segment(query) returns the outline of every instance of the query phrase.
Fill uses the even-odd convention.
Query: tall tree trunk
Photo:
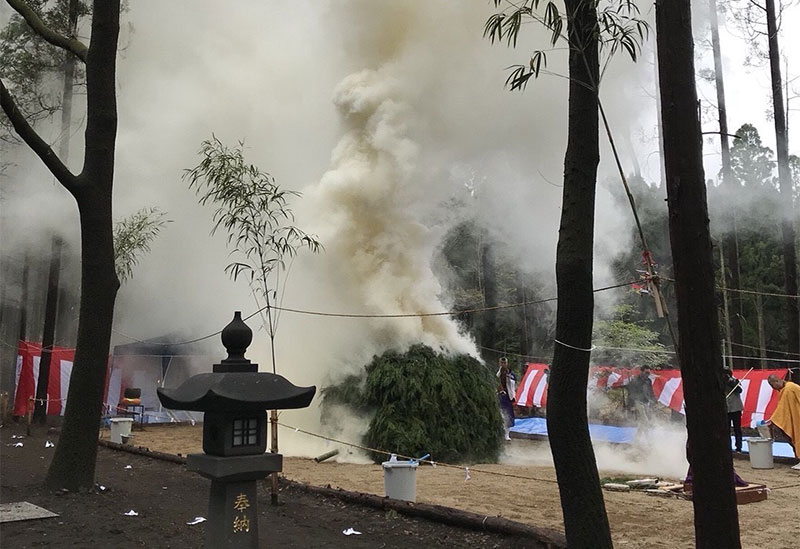
[[[709,0],[710,22],[714,63],[721,151],[722,181],[727,204],[731,205],[729,210],[732,226],[724,235],[727,268],[722,264],[726,285],[731,290],[726,298],[726,306],[729,302],[727,322],[730,328],[730,341],[736,355],[744,354],[742,322],[742,307],[741,296],[739,292],[740,286],[737,228],[739,186],[732,176],[726,103],[716,0]],[[732,359],[732,365],[737,368],[743,366],[740,359]]]
[[[720,264],[723,274],[721,282],[723,295],[723,311],[725,339],[721,348],[724,356],[727,356],[733,369],[733,355],[731,341],[730,309],[728,296],[729,295],[725,271],[725,246],[721,242],[719,248],[720,254]],[[725,365],[725,360],[723,357],[723,365]]]
[[[756,293],[756,304],[757,320],[759,339],[759,346],[760,366],[763,370],[767,368],[766,338],[764,323],[763,306],[762,297],[760,293]]]
[[[521,360],[525,362],[530,352],[529,333],[527,306],[525,303],[527,300],[527,295],[524,278],[520,270],[516,270],[515,274],[516,292],[516,302],[521,304],[518,308],[518,325],[519,351]]]
[[[91,487],[94,482],[97,443],[103,399],[115,298],[119,284],[114,267],[112,224],[112,193],[117,115],[115,91],[115,75],[120,6],[118,0],[94,0],[91,39],[86,64],[87,88],[87,119],[84,169],[70,189],[76,200],[80,216],[81,240],[81,285],[80,316],[75,357],[62,431],[46,480],[48,486],[73,490]]]
[[[490,241],[486,230],[483,233],[481,254],[481,270],[483,278],[484,307],[491,308],[497,306],[497,295],[496,262],[494,254],[494,245]],[[483,312],[483,319],[480,338],[480,343],[483,348],[481,354],[489,365],[495,365],[499,357],[498,352],[490,349],[494,349],[497,335],[497,309],[490,309]]]
[[[76,61],[74,55],[66,55],[64,63],[63,83],[61,109],[61,126],[59,144],[59,156],[66,166],[70,166],[70,145],[72,129],[72,112],[75,78]],[[75,294],[62,287],[59,301],[59,322],[57,330],[65,346],[75,346]],[[78,14],[80,4],[79,0],[69,0],[68,19],[69,38],[77,38]],[[68,262],[65,272],[71,272],[71,262]],[[66,248],[67,257],[70,257],[71,247]]]
[[[702,157],[702,140],[695,84],[690,0],[656,0],[656,17],[665,153],[670,235],[678,310],[679,352],[685,399],[690,461],[694,477],[695,540],[698,548],[740,548],[739,530],[725,400],[718,319],[714,288],[714,275]]]
[[[598,80],[598,51],[596,35],[597,15],[595,3],[581,0],[566,0],[569,43],[569,78],[568,141],[564,164],[563,200],[556,260],[557,295],[556,342],[549,380],[547,418],[549,437],[558,483],[568,545],[572,548],[596,548],[613,547],[594,454],[588,430],[587,403],[587,390],[593,315],[593,233],[597,166],[599,161],[597,84]]]
[[[659,188],[663,189],[666,187],[664,159],[664,145],[663,130],[660,116],[661,110],[661,98],[659,92],[660,86],[658,72],[659,72],[658,63],[658,45],[655,43],[654,50],[654,57],[653,65],[655,74],[654,77],[656,88],[657,125],[658,148],[659,167],[660,171]]]
[[[774,0],[766,0],[765,8],[766,10],[774,121],[775,128],[779,186],[782,206],[781,221],[785,286],[786,293],[790,295],[798,295],[797,268],[797,261],[795,244],[794,211],[792,187],[792,179],[789,163],[787,130],[780,64],[780,57]],[[800,352],[800,299],[785,298],[787,329],[787,352],[796,355]],[[800,378],[800,372],[795,371],[796,380]]]
[[[61,134],[59,146],[59,155],[65,165],[69,166],[69,156],[72,113],[73,93],[75,73],[75,56],[68,54],[65,56],[64,69],[64,77],[62,95],[62,101]],[[79,0],[69,0],[68,23],[70,38],[76,38],[77,32]]]
[[[49,394],[48,395],[52,351],[55,343],[55,339],[58,304],[59,284],[62,242],[60,237],[54,236],[52,240],[52,249],[51,253],[46,297],[44,322],[41,354],[36,391],[36,401],[33,416],[34,422],[42,424],[46,423],[46,417]]]
[[[21,284],[20,310],[19,313],[19,324],[18,339],[21,343],[27,339],[28,307],[29,279],[29,270],[30,258],[28,253],[26,250],[24,253]]]

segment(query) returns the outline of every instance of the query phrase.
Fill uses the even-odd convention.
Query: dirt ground
[[[207,516],[209,482],[181,465],[99,447],[96,473],[97,489],[86,493],[54,493],[43,488],[42,483],[54,451],[45,442],[56,442],[58,434],[38,427],[29,438],[20,424],[0,428],[0,499],[2,503],[27,501],[58,514],[57,518],[0,523],[0,544],[3,548],[58,547],[102,548],[139,546],[165,548],[194,548],[203,546],[205,523],[188,525],[194,518]],[[430,547],[453,548],[469,547],[514,549],[540,547],[538,543],[517,537],[492,534],[448,526],[428,520],[408,518],[393,511],[382,511],[361,505],[346,503],[337,498],[312,494],[282,480],[278,506],[270,506],[266,483],[258,483],[260,547],[303,548],[388,548],[417,549]],[[201,434],[197,429],[163,430],[148,428],[145,434],[166,440],[179,433],[189,439]],[[363,534],[345,536],[342,531],[352,527]],[[125,516],[131,510],[139,516]]]
[[[466,480],[466,470],[441,467],[420,466],[417,475],[417,500],[489,515],[499,515],[509,519],[537,526],[563,531],[563,522],[553,467],[487,464],[470,466],[470,479]],[[605,492],[605,500],[615,546],[630,548],[694,548],[692,502],[681,499],[665,499],[638,492],[621,493]],[[739,474],[752,483],[766,484],[771,490],[767,501],[739,506],[742,546],[752,548],[788,549],[797,547],[800,539],[800,473],[783,464],[777,464],[772,470],[752,469],[748,460],[736,460],[735,465]],[[331,462],[316,463],[309,459],[284,457],[284,474],[289,479],[321,486],[329,485],[347,490],[384,495],[383,474],[381,466]],[[201,451],[202,426],[149,426],[135,433],[136,445],[164,452],[183,455]],[[515,440],[510,443],[518,455],[547,443],[538,441]],[[601,471],[601,476],[615,476],[615,471]]]

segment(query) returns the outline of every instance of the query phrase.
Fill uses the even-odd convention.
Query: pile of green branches
[[[369,447],[405,455],[420,456],[429,453],[436,461],[461,463],[492,462],[498,459],[502,435],[501,419],[495,390],[496,384],[495,375],[474,358],[467,355],[446,355],[418,343],[404,353],[389,351],[374,358],[361,375],[350,376],[339,383],[323,390],[323,414],[332,413],[334,405],[349,407],[357,415],[367,414],[372,418],[362,443]],[[370,457],[377,463],[387,460],[386,454],[371,452]]]

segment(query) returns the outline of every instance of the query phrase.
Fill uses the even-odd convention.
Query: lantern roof
[[[297,387],[282,376],[276,374],[259,372],[233,372],[221,373],[215,372],[196,375],[191,377],[178,387],[173,389],[157,389],[158,396],[163,405],[168,408],[182,410],[210,412],[244,412],[280,409],[292,409],[308,407],[315,394],[317,387]]]
[[[280,375],[257,371],[258,365],[245,358],[244,354],[252,339],[252,331],[241,318],[241,312],[236,311],[233,320],[221,331],[221,338],[229,356],[213,367],[213,372],[192,376],[175,389],[157,388],[158,398],[164,406],[171,409],[210,412],[253,412],[266,410],[303,408],[309,405],[316,391],[316,386],[300,387],[296,386]]]

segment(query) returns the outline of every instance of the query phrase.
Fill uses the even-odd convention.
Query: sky
[[[370,314],[446,311],[451,304],[431,266],[443,234],[457,222],[476,217],[507,246],[522,270],[537,275],[552,292],[566,134],[566,79],[544,76],[519,94],[503,89],[508,66],[526,62],[532,50],[546,42],[543,32],[527,25],[516,49],[491,44],[480,36],[492,2],[444,0],[435,2],[352,0],[239,1],[230,6],[207,0],[137,0],[123,16],[117,74],[119,124],[114,202],[116,219],[145,207],[158,206],[171,220],[118,295],[113,343],[173,334],[197,337],[221,329],[238,309],[247,316],[257,309],[246,283],[230,281],[223,269],[230,261],[223,234],[210,237],[212,208],[200,206],[181,176],[197,163],[200,143],[214,135],[230,146],[243,140],[247,160],[272,174],[283,187],[304,193],[293,204],[297,226],[320,237],[326,252],[315,256],[304,252],[292,263],[282,304],[295,309]],[[277,337],[278,371],[298,385],[323,385],[363,366],[373,354],[419,341],[454,351],[474,352],[474,344],[445,317],[426,319],[333,320],[323,317],[283,313]],[[634,169],[633,152],[647,180],[659,181],[652,37],[637,64],[621,58],[613,60],[600,94],[621,147],[626,170]],[[7,262],[10,248],[35,242],[30,237],[41,223],[56,226],[77,242],[77,222],[72,201],[27,149],[13,152],[18,168],[3,182],[2,249]],[[745,47],[731,33],[723,32],[722,41],[731,130],[748,121],[757,126],[766,144],[774,146],[772,123],[765,118],[769,89],[767,68],[743,66]],[[610,258],[631,246],[631,212],[615,205],[605,185],[599,186],[597,204],[595,282],[599,287],[611,281]],[[264,332],[258,331],[248,356],[266,369],[270,351]],[[600,180],[614,182],[614,166],[602,136]],[[800,153],[800,120],[795,109],[790,120],[790,151]],[[707,178],[718,171],[718,144],[706,142]],[[81,131],[73,131],[70,167],[78,170],[81,156]],[[800,50],[796,34],[783,33],[783,51],[790,56]],[[547,68],[564,73],[564,53],[553,52]],[[788,13],[783,28],[800,28],[800,6]],[[714,98],[714,90],[703,85],[700,98]],[[10,8],[0,5],[0,24],[7,20]],[[702,11],[697,10],[696,33],[704,28]],[[46,139],[55,139],[55,128],[42,127]],[[790,61],[790,75],[800,74]],[[78,106],[75,123],[84,115]]]

